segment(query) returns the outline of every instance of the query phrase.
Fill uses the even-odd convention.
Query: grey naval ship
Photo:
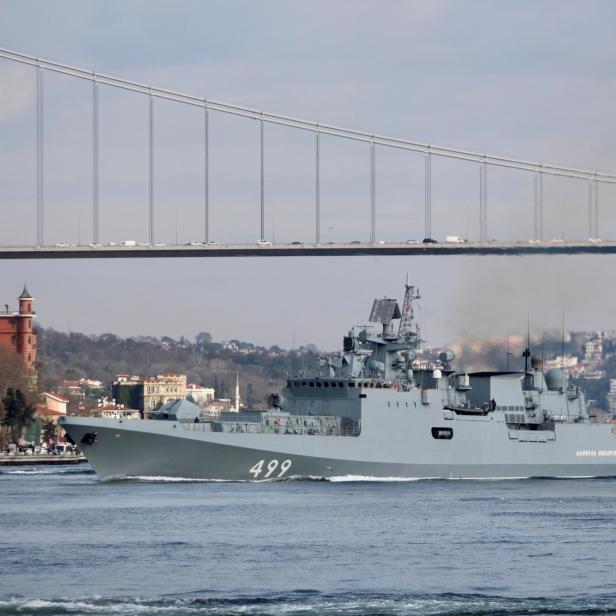
[[[282,392],[268,396],[268,410],[225,413],[216,418],[200,418],[197,407],[186,401],[170,402],[150,419],[132,420],[65,416],[60,422],[74,442],[78,444],[101,480],[141,477],[236,480],[267,480],[303,477],[444,478],[506,478],[616,476],[616,434],[612,425],[591,420],[583,391],[568,381],[565,371],[557,368],[543,373],[542,362],[525,350],[523,371],[456,372],[453,352],[445,351],[433,362],[419,358],[421,339],[414,312],[419,293],[408,283],[402,309],[395,299],[375,299],[370,316],[371,325],[354,327],[343,339],[343,352],[323,360],[319,375],[289,377]]]

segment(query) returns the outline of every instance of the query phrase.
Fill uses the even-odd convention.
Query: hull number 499
[[[280,463],[277,459],[270,460],[264,468],[266,461],[262,458],[248,471],[256,479],[260,477],[263,473],[263,478],[268,478],[272,477],[279,478],[283,476],[290,468],[292,464],[291,460],[287,459]]]

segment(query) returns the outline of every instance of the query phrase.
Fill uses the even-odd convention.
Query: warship
[[[454,370],[454,352],[447,350],[431,361],[421,355],[421,334],[414,314],[419,294],[414,286],[406,284],[403,304],[388,298],[374,300],[369,319],[371,325],[353,327],[343,339],[343,352],[323,359],[319,374],[291,376],[282,392],[269,395],[267,411],[226,412],[217,417],[200,417],[198,407],[185,400],[171,401],[148,419],[132,420],[69,416],[59,420],[70,437],[82,450],[101,480],[153,477],[220,480],[263,480],[337,477],[475,479],[546,477],[591,477],[616,475],[616,431],[611,424],[597,422],[589,415],[583,390],[569,382],[565,370],[556,367],[544,373],[541,360],[524,350],[524,367],[518,371],[463,372]]]

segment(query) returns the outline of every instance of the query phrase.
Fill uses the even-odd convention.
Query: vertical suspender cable
[[[593,187],[593,181],[589,179],[588,184],[588,239],[593,238]]]
[[[263,242],[265,239],[265,199],[264,176],[264,119],[262,114],[260,121],[260,228],[261,226],[260,234],[260,238]]]
[[[207,101],[204,101],[205,105],[204,110],[204,218],[205,243],[209,243],[209,112],[207,104]]]
[[[488,205],[487,180],[488,168],[486,160],[484,158],[483,169],[483,231],[483,235],[484,241],[488,241]]]
[[[149,95],[149,175],[149,242],[154,244],[154,154],[153,149],[154,107],[154,99],[151,93]]]
[[[538,240],[539,231],[538,228],[539,224],[538,217],[538,171],[536,170],[533,175],[533,239]]]
[[[596,179],[593,179],[594,187],[594,237],[599,239],[599,194],[598,196],[599,189],[599,185]]]
[[[429,145],[425,153],[425,239],[431,238],[431,165],[431,153]]]
[[[488,237],[487,222],[487,162],[485,160],[480,165],[480,205],[479,228],[479,237],[480,241],[487,241]]]
[[[100,241],[99,224],[100,220],[99,205],[99,113],[98,90],[98,81],[92,81],[93,123],[92,125],[93,129],[92,141],[93,147],[92,157],[93,171],[92,178],[93,176],[93,209],[92,213],[93,217],[93,240],[96,244]]]
[[[36,221],[36,241],[39,246],[44,245],[44,111],[43,107],[44,99],[43,93],[44,81],[43,79],[44,75],[43,70],[39,65],[36,72],[37,115],[37,132],[36,136],[37,152],[37,198]]]
[[[540,169],[539,173],[538,190],[538,207],[539,215],[538,220],[539,234],[538,239],[543,241],[543,174]]]
[[[316,244],[320,244],[320,133],[317,126],[317,129],[315,135],[315,226],[316,224],[315,233]]]
[[[375,211],[376,205],[376,188],[375,181],[376,183],[375,162],[375,144],[373,140],[370,145],[370,243],[373,244],[376,240],[375,234],[376,220],[376,215]]]
[[[479,169],[480,172],[479,177],[479,241],[484,241],[483,230],[483,203],[484,199],[483,194],[483,180],[484,168],[483,164],[480,164]]]

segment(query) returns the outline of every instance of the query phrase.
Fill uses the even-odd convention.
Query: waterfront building
[[[42,394],[43,400],[43,404],[42,406],[46,408],[55,413],[56,412],[60,415],[67,415],[67,406],[70,400],[63,396],[54,392],[46,392]]]
[[[65,379],[57,388],[58,393],[63,395],[81,399],[85,398],[85,393],[80,384],[79,380],[73,380]]]
[[[145,379],[143,383],[143,390],[140,409],[144,411],[146,417],[156,408],[163,405],[172,400],[181,399],[186,398],[186,389],[187,379],[186,375],[180,374],[162,374],[154,377]]]
[[[140,409],[147,419],[153,410],[172,400],[186,398],[187,392],[187,376],[182,374],[161,374],[151,377],[134,376],[124,373],[119,373],[112,386],[113,397],[116,403],[126,408]]]
[[[186,386],[186,398],[192,400],[196,405],[203,406],[215,399],[215,392],[214,388],[204,387],[204,386],[191,383]]]
[[[36,314],[32,308],[33,304],[33,299],[25,286],[18,300],[19,304],[18,311],[11,311],[8,304],[4,305],[5,311],[0,314],[0,346],[11,352],[19,354],[29,370],[34,371],[36,363],[37,351],[37,334],[32,327],[32,322]]]
[[[143,410],[141,404],[144,378],[139,376],[132,376],[126,373],[118,373],[115,380],[112,385],[112,395],[115,403],[126,408],[131,408]]]
[[[42,394],[42,402],[36,406],[34,422],[26,429],[23,438],[24,441],[35,444],[35,446],[42,445],[49,447],[53,445],[66,442],[64,430],[58,429],[58,422],[60,418],[67,415],[67,407],[69,400],[61,395],[53,392],[46,392]],[[43,429],[45,424],[53,424],[54,430],[53,442],[43,442]]]
[[[593,336],[584,343],[584,357],[582,361],[584,369],[584,377],[588,379],[597,380],[605,378],[605,371],[603,368],[603,334],[601,332],[591,335]]]
[[[564,358],[561,354],[552,359],[545,360],[543,364],[546,371],[550,369],[562,367],[571,372],[575,372],[578,367],[578,357],[571,355],[564,354]]]
[[[609,412],[612,417],[616,417],[616,379],[610,379],[609,383],[610,387],[609,391],[606,397]]]

